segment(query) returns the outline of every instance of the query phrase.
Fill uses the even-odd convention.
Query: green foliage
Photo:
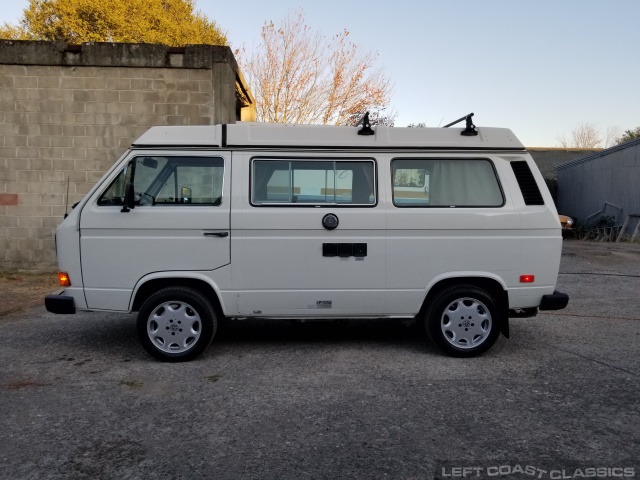
[[[60,41],[72,44],[91,42],[158,43],[174,46],[197,44],[226,45],[227,41],[226,36],[215,23],[199,12],[195,10],[195,0],[30,0],[18,25],[6,24],[0,28],[0,39]]]
[[[623,134],[623,135],[618,138],[616,143],[617,145],[631,141],[640,138],[640,127],[636,127],[635,129],[630,130],[626,130]]]

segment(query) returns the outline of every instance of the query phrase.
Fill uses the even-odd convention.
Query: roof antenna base
[[[366,112],[362,119],[358,124],[358,125],[362,125],[362,128],[356,133],[359,135],[370,136],[375,134],[375,133],[371,127],[371,125],[369,117],[369,112]]]

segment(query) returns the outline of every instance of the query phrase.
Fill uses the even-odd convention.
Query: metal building
[[[599,222],[606,222],[621,226],[627,221],[627,233],[637,224],[636,215],[640,215],[640,138],[560,165],[555,167],[558,182],[557,205],[559,213],[570,215],[576,219],[579,226],[592,226]]]

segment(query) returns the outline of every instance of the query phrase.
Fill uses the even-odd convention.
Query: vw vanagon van
[[[508,317],[534,315],[539,311],[565,308],[569,296],[555,291],[562,246],[561,228],[554,204],[537,166],[509,129],[476,127],[468,123],[467,128],[440,128],[340,127],[243,123],[207,126],[155,127],[142,134],[57,228],[56,240],[62,290],[45,298],[48,311],[67,314],[83,311],[137,312],[137,328],[141,343],[150,354],[164,361],[192,360],[212,342],[220,319],[264,318],[269,319],[369,318],[418,319],[433,343],[449,355],[464,357],[479,355],[491,347],[501,333],[509,337]]]

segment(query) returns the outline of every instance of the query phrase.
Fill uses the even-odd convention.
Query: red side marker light
[[[520,283],[533,283],[536,276],[527,274],[528,275],[521,275],[520,278]]]

